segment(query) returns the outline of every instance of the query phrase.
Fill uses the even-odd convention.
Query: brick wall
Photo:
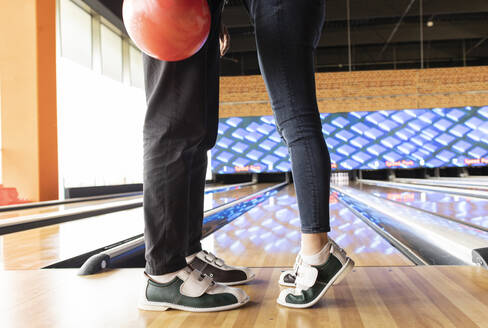
[[[426,108],[468,106],[481,106],[488,105],[488,66],[475,67],[444,68],[436,69],[346,72],[334,73],[316,73],[317,98],[320,112],[340,112]],[[265,86],[261,76],[239,76],[235,77],[222,77],[220,87],[220,117],[272,115],[271,108]]]

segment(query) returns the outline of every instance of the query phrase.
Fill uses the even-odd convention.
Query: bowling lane
[[[456,178],[452,177],[423,179],[402,178],[398,178],[394,180],[394,182],[403,183],[408,183],[417,185],[430,186],[445,187],[462,188],[471,190],[488,191],[488,181],[487,177],[481,176],[476,177],[470,177]]]
[[[4,220],[11,221],[21,217],[25,218],[28,217],[32,218],[34,221],[42,219],[47,214],[52,215],[50,214],[62,215],[71,210],[78,210],[82,211],[86,208],[88,210],[98,206],[123,204],[128,201],[135,200],[140,200],[142,205],[142,196],[132,196],[128,197],[105,200],[90,201],[78,203],[48,206],[0,213],[0,223]],[[234,188],[228,191],[206,194],[204,200],[206,208],[208,209],[222,205],[229,201],[239,198],[243,193],[247,194],[260,190],[261,186],[256,185],[252,186],[247,186],[238,188]]]
[[[275,185],[275,183],[264,183],[260,184],[256,184],[245,186],[227,191],[214,193],[205,194],[204,199],[204,206],[205,210],[208,210],[235,200],[243,197],[250,194],[255,193]]]
[[[35,215],[40,215],[49,213],[60,212],[72,209],[80,209],[84,207],[108,204],[114,204],[136,199],[142,199],[142,196],[131,196],[127,197],[92,201],[60,205],[56,205],[29,209],[4,212],[0,213],[0,221],[3,219],[9,219],[17,217]],[[234,200],[244,193],[255,192],[262,189],[264,185],[269,186],[269,184],[260,185],[256,184],[233,189],[228,191],[209,194],[205,195],[206,202],[205,204],[207,209],[209,209],[224,204],[230,200]]]
[[[203,240],[204,247],[230,263],[243,266],[260,267],[286,267],[293,266],[295,258],[300,246],[300,223],[296,201],[296,197],[293,185],[290,185],[258,206]],[[360,266],[395,266],[414,265],[409,260],[358,218],[332,194],[330,209],[332,230],[329,235],[341,245],[356,262]]]
[[[469,183],[481,182],[483,184],[488,185],[488,176],[467,176],[465,177],[433,177],[429,178],[432,180],[443,181],[459,181]]]
[[[43,214],[49,213],[58,212],[71,209],[80,208],[87,206],[92,206],[106,204],[114,204],[118,202],[123,202],[140,198],[141,200],[143,196],[132,196],[128,197],[122,197],[118,198],[84,202],[59,205],[48,206],[28,209],[22,210],[18,210],[3,212],[0,213],[0,220],[7,219],[24,216]]]
[[[129,210],[62,223],[0,236],[0,269],[11,270],[38,269],[58,261],[91,251],[143,233],[143,215],[142,208]]]
[[[465,222],[483,227],[488,229],[488,200],[471,197],[459,196],[433,191],[423,191],[399,189],[391,187],[377,186],[359,183],[350,186],[373,194],[380,197],[403,203],[421,209]]]
[[[207,184],[205,188],[205,193],[221,192],[235,189],[239,189],[250,185],[256,184],[256,182],[249,181],[249,182],[238,183],[234,184]]]
[[[143,214],[142,207],[130,210],[112,213],[63,223],[4,235],[0,236],[0,269],[14,270],[37,269],[61,260],[91,251],[143,233]],[[226,192],[210,194],[205,196],[205,209],[207,210],[253,193],[266,188],[274,184],[260,184]]]

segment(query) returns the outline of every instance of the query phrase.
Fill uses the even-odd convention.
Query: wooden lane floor
[[[253,209],[203,240],[204,248],[223,258],[227,263],[235,265],[256,267],[278,267],[293,266],[300,244],[300,223],[294,187],[290,184],[280,192],[271,197],[259,206]],[[412,265],[414,264],[369,227],[340,202],[333,193],[330,199],[331,231],[329,235],[342,247],[346,250],[359,266],[395,266]]]
[[[49,206],[20,210],[9,211],[0,213],[0,220],[23,216],[43,214],[57,212],[70,209],[81,208],[88,206],[107,204],[126,201],[136,199],[142,199],[142,196],[132,196],[128,197],[123,197],[110,199],[83,202],[60,205]],[[205,196],[207,208],[211,208],[225,203],[231,200],[234,200],[244,195],[258,191],[271,185],[272,184],[255,184],[257,185],[244,186],[238,189],[229,190],[229,191],[207,194]]]
[[[479,198],[469,197],[431,191],[426,191],[408,190],[391,187],[376,186],[365,184],[350,185],[350,186],[375,195],[384,198],[403,203],[424,210],[480,226],[488,229],[488,200]]]
[[[103,247],[134,236],[143,233],[143,213],[142,208],[129,210],[62,223],[0,236],[0,269],[12,270],[35,269]]]
[[[275,185],[275,183],[260,183],[241,187],[237,189],[233,189],[228,191],[220,192],[205,194],[205,210],[207,210],[219,206],[246,196],[260,191]],[[206,205],[210,203],[212,205]]]
[[[488,187],[488,177],[484,176],[470,176],[466,177],[443,177],[423,179],[419,178],[396,178],[393,182],[405,183],[409,183],[425,185],[452,187],[463,188],[478,190],[486,190]]]
[[[130,200],[139,199],[143,198],[140,196],[130,196],[128,197],[121,197],[110,199],[99,200],[74,203],[59,205],[47,206],[20,210],[16,210],[4,212],[0,212],[0,220],[5,219],[13,218],[23,216],[42,214],[57,212],[70,209],[81,208],[88,206],[116,203]]]
[[[122,211],[63,223],[4,235],[0,235],[0,269],[14,270],[35,269],[109,245],[143,233],[143,212],[142,207],[130,210]],[[259,184],[231,191],[205,195],[205,208],[210,209],[266,188],[271,184]]]
[[[30,271],[0,271],[0,327],[7,327],[226,327],[344,327],[386,327],[390,328],[417,327],[486,327],[488,320],[488,271],[479,267],[456,266],[420,266],[416,267],[360,267],[355,269],[339,284],[332,287],[325,296],[313,308],[301,310],[284,308],[274,302],[281,288],[276,282],[283,268],[256,268],[257,279],[243,287],[252,300],[240,309],[217,313],[192,313],[170,310],[163,312],[140,311],[136,307],[141,289],[142,269],[122,269],[88,277],[76,276],[76,270],[69,269]]]

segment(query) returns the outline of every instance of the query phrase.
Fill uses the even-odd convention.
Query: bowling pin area
[[[235,265],[252,267],[258,278],[243,287],[252,301],[241,309],[218,313],[189,313],[178,311],[154,312],[137,310],[137,302],[142,280],[143,253],[137,250],[137,241],[143,233],[141,195],[100,200],[83,200],[70,204],[39,204],[2,210],[0,222],[1,270],[0,320],[3,327],[40,326],[64,327],[79,326],[101,327],[168,326],[182,327],[231,326],[315,327],[319,320],[324,326],[349,327],[373,326],[404,327],[428,326],[483,327],[488,319],[488,270],[482,254],[475,258],[475,251],[488,248],[488,198],[485,194],[488,184],[472,185],[474,181],[485,181],[480,177],[423,179],[369,180],[350,181],[348,172],[335,172],[331,178],[330,212],[332,230],[329,235],[346,250],[356,263],[355,270],[340,283],[332,287],[323,299],[310,310],[285,309],[275,303],[280,290],[278,279],[281,272],[292,267],[300,247],[300,221],[293,184],[286,181],[274,183],[249,183],[206,187],[203,248]],[[226,217],[224,223],[213,214],[241,206],[248,202],[240,214]],[[91,265],[91,272],[86,271],[87,264],[98,254],[108,254],[112,259],[103,264]],[[112,209],[113,213],[97,215],[89,214],[101,208]],[[127,204],[136,205],[131,209],[116,209]],[[66,221],[54,225],[52,220]],[[88,217],[76,220],[81,214]]]

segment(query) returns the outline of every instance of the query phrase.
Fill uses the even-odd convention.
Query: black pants
[[[186,265],[184,257],[201,250],[204,187],[207,162],[206,153],[215,144],[218,125],[219,73],[219,46],[218,33],[223,2],[218,0],[208,0],[212,13],[212,24],[209,38],[203,48],[189,59],[178,62],[163,62],[144,56],[144,64],[148,107],[144,125],[144,202],[146,257],[146,271],[150,274],[162,274],[179,270]],[[244,0],[255,28],[259,63],[270,97],[278,129],[290,153],[303,233],[329,232],[329,206],[330,158],[322,133],[315,92],[313,53],[319,40],[325,17],[325,0]]]

